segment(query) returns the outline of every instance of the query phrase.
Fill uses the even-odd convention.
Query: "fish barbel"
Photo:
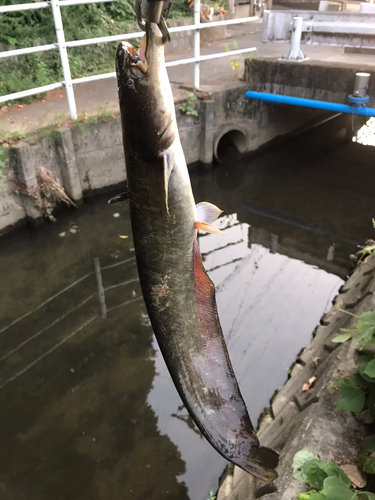
[[[119,45],[116,58],[118,85],[128,186],[127,194],[130,204],[130,214],[138,269],[142,291],[152,326],[165,361],[181,399],[201,432],[216,450],[227,459],[251,474],[266,481],[276,478],[277,453],[260,445],[252,425],[231,364],[218,318],[214,285],[205,272],[197,240],[197,232],[199,228],[209,232],[221,232],[211,224],[222,211],[208,203],[195,204],[187,168],[178,133],[173,97],[164,62],[163,41],[156,24],[146,23],[146,33],[138,52],[126,41]]]

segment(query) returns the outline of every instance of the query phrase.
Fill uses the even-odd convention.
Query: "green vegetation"
[[[213,491],[211,490],[209,495],[210,495],[208,499],[206,500],[215,500],[216,498],[216,496],[215,496]]]
[[[231,57],[230,62],[233,71],[237,72],[236,73],[237,78],[241,79],[242,75],[238,73],[239,68],[240,64],[242,61],[242,56],[240,53],[239,55]],[[235,39],[233,42],[233,50],[238,50],[239,48],[238,44]],[[231,50],[226,43],[224,46],[225,52],[231,52]],[[248,57],[252,59],[254,55],[254,52],[251,52]]]
[[[375,421],[375,354],[371,353],[358,356],[355,363],[358,368],[350,377],[342,378],[335,381],[333,387],[340,389],[341,395],[336,408],[341,411],[348,411],[358,413],[367,410],[373,421]],[[333,342],[342,343],[354,338],[359,350],[361,350],[367,345],[375,344],[375,312],[366,312],[358,316],[348,313],[359,319],[354,329],[341,329],[342,333],[333,339]]]
[[[375,500],[375,494],[371,492],[357,489],[353,486],[353,482],[348,476],[337,464],[323,461],[315,457],[312,453],[305,449],[297,452],[294,457],[292,466],[293,470],[293,475],[300,483],[304,483],[310,486],[311,490],[298,496],[298,500]],[[360,451],[357,458],[357,464],[364,470],[362,465],[365,463],[371,464],[367,468],[374,467],[374,459],[369,460],[375,450],[375,440],[364,439]]]
[[[81,5],[62,7],[61,10],[66,40],[74,40],[120,34],[139,29],[135,23],[134,6],[134,0],[119,0],[115,2]],[[62,70],[58,50],[6,58],[0,62],[0,95],[16,92],[53,83],[63,79]],[[22,48],[37,45],[55,43],[56,37],[52,13],[50,9],[35,10],[5,13],[0,15],[0,42],[1,50]],[[69,59],[72,77],[77,78],[115,70],[114,55],[118,42],[72,48],[68,50]],[[170,17],[186,17],[183,0],[175,0]],[[2,5],[18,4],[20,0],[3,0]],[[31,102],[34,97],[27,97],[23,102]]]
[[[190,115],[198,116],[198,111],[193,108],[192,104],[197,98],[193,92],[187,92],[186,95],[186,99],[185,103],[179,106],[178,108],[183,114]]]

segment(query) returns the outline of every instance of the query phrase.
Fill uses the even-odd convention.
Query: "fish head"
[[[129,42],[122,42],[118,48],[116,58],[117,77],[124,139],[136,155],[146,162],[152,161],[171,146],[175,139],[177,130],[173,97],[164,63],[164,50],[162,37],[156,24],[147,22],[146,29],[146,35],[142,38],[140,47],[137,51]]]

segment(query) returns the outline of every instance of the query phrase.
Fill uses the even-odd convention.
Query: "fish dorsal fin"
[[[195,227],[209,233],[224,233],[221,230],[212,225],[212,224],[219,216],[222,212],[218,207],[210,203],[206,202],[201,202],[196,205],[196,220]]]

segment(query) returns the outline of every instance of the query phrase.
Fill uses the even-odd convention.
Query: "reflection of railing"
[[[60,11],[60,7],[101,2],[112,2],[117,0],[51,0],[38,2],[4,6],[0,6],[0,13],[37,9],[52,8],[56,33],[57,43],[41,45],[39,46],[0,52],[0,58],[51,50],[59,50],[64,79],[63,81],[11,94],[0,96],[0,103],[33,95],[59,88],[65,87],[68,101],[71,118],[76,120],[77,114],[73,86],[74,84],[115,77],[115,72],[90,76],[76,79],[72,79],[70,69],[67,48],[102,43],[126,40],[143,36],[144,32],[138,32],[81,40],[65,41],[64,30]],[[169,28],[170,33],[194,30],[194,58],[172,61],[165,65],[172,66],[191,63],[195,63],[194,82],[195,87],[199,88],[199,63],[203,61],[219,57],[232,56],[255,51],[255,47],[203,56],[200,55],[200,30],[205,28],[254,21],[258,19],[257,17],[249,17],[209,23],[200,23],[200,0],[195,0],[194,9],[194,25]]]
[[[98,258],[94,258],[94,265],[95,271],[86,274],[52,296],[47,299],[34,309],[14,320],[9,324],[1,329],[0,333],[4,332],[23,320],[39,311],[45,306],[70,291],[75,287],[91,276],[96,275],[100,308],[102,317],[106,319],[108,312],[141,300],[141,295],[135,296],[131,299],[110,307],[106,307],[105,292],[133,283],[138,282],[138,276],[103,288],[102,277],[102,271],[108,270],[130,262],[135,262],[135,258],[133,257],[100,268],[100,263]],[[28,344],[53,327],[59,324],[63,320],[73,313],[81,308],[96,296],[96,293],[92,293],[78,304],[64,313],[46,326],[23,341],[0,358],[0,363],[4,362],[7,358],[16,353]],[[82,330],[96,319],[98,318],[99,314],[94,314],[71,333],[66,336],[52,347],[35,359],[25,367],[0,384],[0,389],[16,378],[24,373],[30,368],[40,361]]]

